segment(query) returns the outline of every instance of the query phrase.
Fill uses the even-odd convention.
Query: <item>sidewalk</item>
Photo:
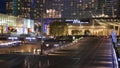
[[[115,51],[117,60],[118,61],[118,65],[120,68],[120,41],[117,43],[117,47],[115,48],[113,47]],[[113,44],[112,43],[112,45],[113,45]]]

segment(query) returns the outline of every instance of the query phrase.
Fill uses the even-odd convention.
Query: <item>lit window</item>
[[[39,14],[39,12],[36,13]]]
[[[76,15],[76,13],[73,13],[73,15]]]
[[[79,1],[82,2],[82,0]]]
[[[94,0],[91,1],[94,2]]]
[[[30,8],[28,8],[29,13],[30,12]]]
[[[39,3],[39,1],[36,2]]]
[[[44,5],[40,4],[40,8],[41,7]]]
[[[73,2],[71,2],[71,6],[73,6]]]
[[[21,8],[24,9],[24,7]]]
[[[82,13],[79,13],[79,15],[82,15]]]
[[[33,11],[36,12],[36,10]]]
[[[17,9],[20,10],[20,8]]]
[[[91,2],[88,3],[91,4]]]
[[[20,4],[17,5],[20,6]]]
[[[92,7],[94,7],[94,4],[92,4]]]
[[[36,14],[33,15],[36,17]]]
[[[31,0],[28,0],[29,3]]]
[[[36,17],[39,18],[39,16]]]
[[[85,8],[89,7],[87,6],[89,5],[85,4]]]
[[[114,11],[117,11],[117,9],[114,9]]]

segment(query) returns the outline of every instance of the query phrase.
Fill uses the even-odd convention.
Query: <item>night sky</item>
[[[5,15],[6,11],[6,0],[0,0],[0,13],[4,13]]]

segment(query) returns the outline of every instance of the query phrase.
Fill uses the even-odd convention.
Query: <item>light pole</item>
[[[41,45],[40,46],[41,50],[40,55],[43,55],[43,46],[44,40],[43,39],[43,35],[44,31],[43,33],[44,25],[43,18],[42,14],[43,15],[41,12],[41,19],[40,17],[41,23]]]
[[[44,23],[43,18],[44,20],[43,13],[42,11],[40,20],[41,22],[41,45],[40,46],[41,50],[40,55],[43,55],[43,49],[44,41],[43,37],[44,33]],[[49,13],[48,11],[47,13]]]

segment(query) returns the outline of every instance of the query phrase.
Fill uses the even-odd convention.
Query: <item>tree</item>
[[[59,36],[67,35],[67,24],[65,22],[55,21],[51,23],[50,26],[50,35]]]

